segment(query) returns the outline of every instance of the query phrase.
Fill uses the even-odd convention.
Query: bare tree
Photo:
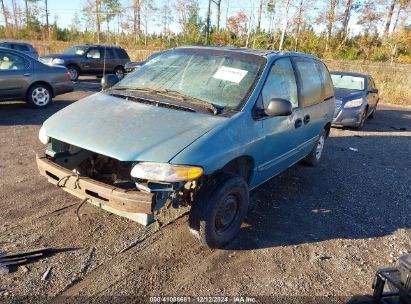
[[[347,36],[348,26],[349,21],[351,16],[351,12],[353,3],[353,0],[346,0],[345,8],[343,16],[342,24],[341,35],[342,41],[345,41]]]
[[[260,32],[261,28],[261,23],[262,13],[263,7],[265,0],[260,0],[259,5],[258,13],[257,24],[257,32]]]
[[[208,5],[206,21],[205,38],[205,44],[208,44],[209,40],[210,28],[210,22],[211,6],[211,0],[208,0]]]
[[[290,4],[290,0],[287,0],[285,6],[283,21],[281,37],[280,41],[279,50],[282,50],[284,43],[285,35],[288,22],[288,12]]]
[[[141,32],[141,4],[140,0],[135,0],[133,3],[133,28],[135,36],[135,44],[139,40]]]
[[[18,4],[16,1],[17,0],[12,0],[13,16],[14,21],[14,25],[16,29],[20,27],[19,16],[20,14]]]
[[[397,5],[397,0],[391,0],[391,3],[388,10],[386,22],[384,31],[383,36],[385,39],[388,36],[391,23],[392,17],[394,10],[396,3]]]
[[[304,0],[300,0],[298,7],[298,12],[297,17],[295,21],[296,25],[296,30],[295,37],[294,50],[297,51],[299,46],[299,38],[300,30],[302,19],[302,15]]]
[[[398,23],[398,21],[402,12],[406,11],[410,11],[411,9],[411,0],[399,0],[399,5],[397,11],[397,12],[394,24],[392,31],[394,33],[396,30]]]
[[[30,15],[28,5],[28,1],[30,0],[25,0],[25,17],[26,21],[25,19],[26,25],[30,20]]]
[[[7,29],[9,28],[8,15],[9,13],[7,8],[4,3],[4,0],[1,0],[1,5],[4,19],[5,23],[6,30]]]
[[[145,46],[147,46],[148,40],[148,33],[150,17],[152,17],[157,10],[155,3],[153,0],[149,1],[144,1],[142,8],[143,9],[142,12],[144,23],[144,42]]]
[[[49,17],[48,4],[48,0],[45,0],[45,9],[46,23],[47,35],[49,40],[51,39],[49,23]]]
[[[214,0],[212,1],[216,4],[217,8],[217,13],[216,20],[217,18],[216,26],[216,30],[218,34],[220,31],[220,27],[221,11],[221,0]]]
[[[327,22],[327,29],[326,44],[325,51],[327,52],[329,48],[329,44],[332,36],[332,32],[335,20],[335,13],[336,7],[338,3],[338,0],[329,0],[327,6],[327,16],[326,14]]]
[[[100,0],[95,0],[95,4],[96,22],[96,26],[97,38],[97,42],[100,43],[100,38],[101,26],[100,9]]]

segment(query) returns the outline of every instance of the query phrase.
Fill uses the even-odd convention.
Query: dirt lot
[[[73,248],[28,265],[26,270],[19,268],[14,272],[0,277],[0,302],[5,299],[20,300],[26,296],[36,301],[48,302],[57,296],[83,296],[81,301],[89,301],[125,299],[137,301],[146,300],[142,295],[157,296],[284,296],[280,302],[287,303],[301,296],[317,297],[327,304],[333,299],[341,303],[353,295],[370,293],[372,279],[376,270],[384,266],[395,266],[398,257],[411,251],[411,108],[381,105],[375,119],[368,120],[363,131],[333,129],[326,145],[323,161],[317,169],[297,165],[255,190],[251,198],[252,203],[247,220],[238,238],[223,250],[211,250],[203,248],[191,237],[187,227],[187,215],[159,230],[157,224],[144,228],[133,222],[110,214],[90,205],[82,206],[80,222],[73,215],[79,200],[50,184],[38,174],[35,163],[35,151],[43,148],[37,137],[42,122],[55,112],[98,89],[96,81],[89,79],[78,84],[75,92],[58,97],[53,105],[44,110],[35,110],[20,102],[0,103],[0,251],[9,253],[39,247]],[[48,279],[40,280],[48,267],[52,267]],[[125,252],[120,251],[134,242],[135,246]]]

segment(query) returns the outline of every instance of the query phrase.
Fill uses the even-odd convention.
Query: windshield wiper
[[[127,91],[139,91],[153,93],[158,94],[162,92],[162,91],[149,88],[136,88],[124,87],[121,86],[117,87],[112,87],[112,90]]]
[[[166,89],[160,89],[144,88],[124,87],[121,86],[117,87],[112,87],[112,90],[137,91],[147,92],[149,93],[156,94],[167,95],[179,98],[185,102],[195,105],[199,107],[205,108],[209,110],[215,115],[219,114],[221,112],[223,108],[216,105],[212,103],[186,95],[178,91]]]
[[[222,108],[212,103],[186,95],[178,91],[166,89],[159,91],[164,94],[165,93],[179,98],[186,102],[191,103],[191,104],[205,108],[209,110],[215,115],[219,114],[221,112]]]

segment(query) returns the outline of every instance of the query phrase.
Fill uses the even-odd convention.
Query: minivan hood
[[[46,133],[49,137],[101,154],[123,161],[144,161],[167,162],[186,147],[220,123],[224,122],[228,118],[209,115],[196,112],[189,112],[148,105],[119,98],[102,93],[98,93],[78,101],[58,112],[44,122]]]
[[[352,90],[335,88],[334,90],[335,92],[335,98],[338,100],[346,101],[364,97],[366,95],[365,91]]]

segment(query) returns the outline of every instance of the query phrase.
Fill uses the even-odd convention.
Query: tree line
[[[230,46],[299,51],[314,54],[320,57],[330,59],[357,59],[411,63],[411,28],[410,24],[411,0],[229,0],[203,0],[200,7],[199,0],[83,0],[81,11],[74,11],[70,26],[62,28],[58,21],[58,15],[49,10],[48,0],[0,0],[3,21],[0,27],[0,38],[12,39],[49,40],[96,43],[120,44],[128,48],[165,49],[181,45],[194,44],[230,45]]]

